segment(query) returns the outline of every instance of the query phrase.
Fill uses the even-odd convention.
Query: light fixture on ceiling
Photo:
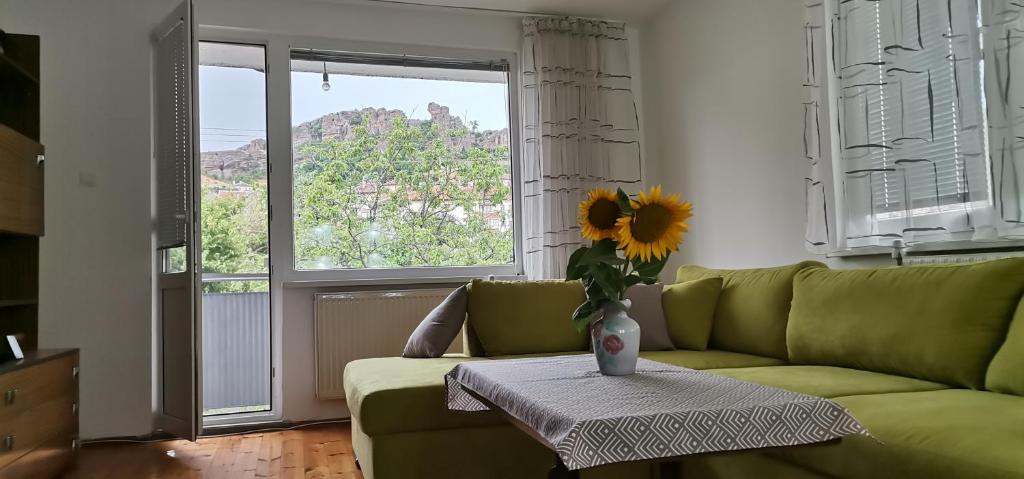
[[[331,86],[329,80],[328,71],[327,73],[326,61],[322,64],[324,65],[323,76],[322,75],[323,82],[321,86],[322,90],[326,92],[330,90]]]

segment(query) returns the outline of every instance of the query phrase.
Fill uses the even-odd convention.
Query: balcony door
[[[198,406],[201,393],[199,350],[195,347],[202,331],[199,322],[198,274],[200,270],[199,241],[195,233],[198,220],[194,190],[197,174],[194,158],[196,134],[194,118],[195,56],[194,21],[191,1],[185,1],[155,30],[154,105],[154,166],[156,173],[156,243],[158,263],[157,274],[157,310],[159,395],[157,403],[156,427],[186,439],[194,441],[200,428]]]
[[[197,188],[202,219],[199,226],[202,262],[201,288],[202,312],[202,415],[207,426],[264,420],[272,413],[271,314],[268,173],[266,47],[261,45],[200,41],[198,45],[199,183]]]

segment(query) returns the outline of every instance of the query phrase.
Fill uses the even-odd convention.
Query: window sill
[[[981,242],[971,241],[956,241],[924,243],[910,246],[904,249],[904,256],[914,256],[948,254],[966,254],[1018,251],[1024,250],[1024,240],[1006,240],[1002,241]],[[834,251],[826,254],[826,258],[839,258],[846,257],[891,255],[893,250],[891,247],[879,246],[871,246],[845,250]]]
[[[390,286],[433,285],[458,284],[468,283],[475,279],[479,280],[480,276],[452,276],[447,277],[401,278],[373,278],[351,279],[324,279],[296,280],[283,282],[283,287],[287,289],[317,288],[324,287],[357,287]],[[495,280],[507,280],[512,281],[525,279],[525,276],[514,276],[494,275]]]

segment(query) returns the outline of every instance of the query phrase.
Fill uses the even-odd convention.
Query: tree
[[[328,138],[304,146],[301,150],[306,160],[296,168],[294,179],[295,241],[297,267],[308,269],[429,266],[460,266],[508,264],[513,258],[509,181],[510,167],[508,147],[502,146],[488,149],[464,145],[467,133],[465,129],[444,129],[431,122],[412,124],[404,117],[396,117],[384,132],[371,132],[365,119],[354,128],[354,138],[347,140]]]
[[[202,214],[201,223],[203,272],[219,274],[262,272],[266,270],[266,261],[268,249],[265,183],[254,180],[251,193],[247,194],[230,193],[218,194],[205,187],[202,190]],[[251,282],[232,281],[228,282],[212,282],[204,285],[205,293],[267,291],[266,282]]]

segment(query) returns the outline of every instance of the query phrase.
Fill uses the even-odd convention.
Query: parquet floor
[[[351,445],[350,424],[343,423],[311,426],[281,432],[245,433],[231,436],[202,438],[195,443],[181,440],[174,440],[146,443],[107,443],[87,444],[79,451],[76,463],[64,476],[69,479],[98,478],[125,479],[182,478],[232,478],[362,479],[362,474],[357,470]]]

